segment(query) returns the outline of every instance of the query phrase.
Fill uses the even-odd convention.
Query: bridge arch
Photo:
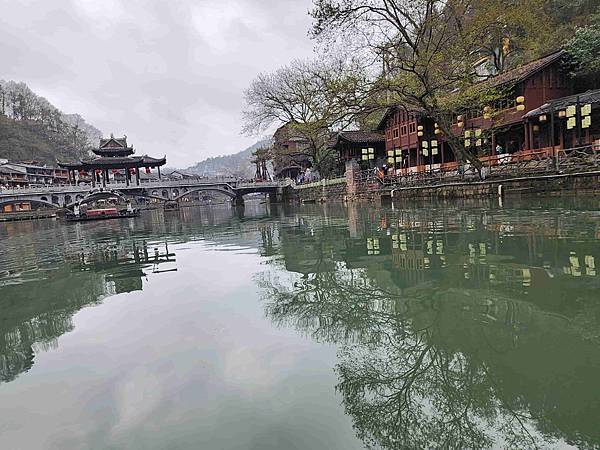
[[[226,189],[221,187],[213,186],[202,186],[204,187],[193,188],[186,191],[180,194],[173,199],[176,201],[195,193],[200,192],[215,192],[223,194],[232,199],[236,198],[236,194],[235,191]]]
[[[49,202],[46,197],[41,197],[46,199],[46,200],[35,198],[28,198],[24,197],[19,199],[0,199],[0,207],[7,205],[24,203],[28,203],[47,206],[56,209],[62,209],[60,206]]]
[[[109,199],[113,198],[120,199],[126,201],[126,196],[122,193],[118,191],[112,190],[96,190],[89,193],[82,197],[80,196],[76,196],[76,201],[66,205],[68,209],[72,209],[75,205],[81,205],[91,203],[98,200]]]

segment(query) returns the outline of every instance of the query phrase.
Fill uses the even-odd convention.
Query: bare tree
[[[243,114],[245,124],[243,130],[247,134],[261,133],[275,125],[289,124],[293,129],[294,133],[304,138],[308,143],[306,154],[318,169],[324,168],[333,155],[327,144],[330,129],[338,130],[347,128],[355,122],[356,116],[364,107],[364,99],[368,96],[370,88],[369,78],[356,62],[339,59],[330,59],[323,61],[303,61],[297,60],[271,74],[260,74],[252,83],[245,93],[246,108]]]

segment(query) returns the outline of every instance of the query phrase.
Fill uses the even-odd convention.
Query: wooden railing
[[[364,181],[369,180],[379,183],[381,187],[394,187],[431,186],[445,183],[468,182],[535,176],[562,174],[582,173],[600,171],[600,145],[588,145],[575,148],[561,149],[550,147],[507,154],[479,157],[482,164],[481,175],[472,164],[465,164],[461,165],[457,162],[416,166],[397,170],[382,177],[372,170],[366,171],[359,177]]]

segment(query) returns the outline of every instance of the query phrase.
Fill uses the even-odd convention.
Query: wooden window
[[[398,138],[398,128],[394,128],[393,131],[393,136],[394,140],[396,138]]]
[[[411,133],[411,134],[416,132],[416,125],[414,122],[409,124],[409,133]]]
[[[403,136],[407,134],[407,126],[405,125],[401,127],[401,133]]]

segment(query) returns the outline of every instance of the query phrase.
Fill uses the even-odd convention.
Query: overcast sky
[[[90,123],[105,133],[126,134],[139,153],[160,156],[166,154],[169,167],[186,167],[207,157],[238,152],[258,139],[240,135],[244,90],[260,71],[271,71],[295,58],[310,57],[314,43],[308,39],[310,0],[38,0],[0,0],[0,79],[22,81],[66,113],[79,113]]]

